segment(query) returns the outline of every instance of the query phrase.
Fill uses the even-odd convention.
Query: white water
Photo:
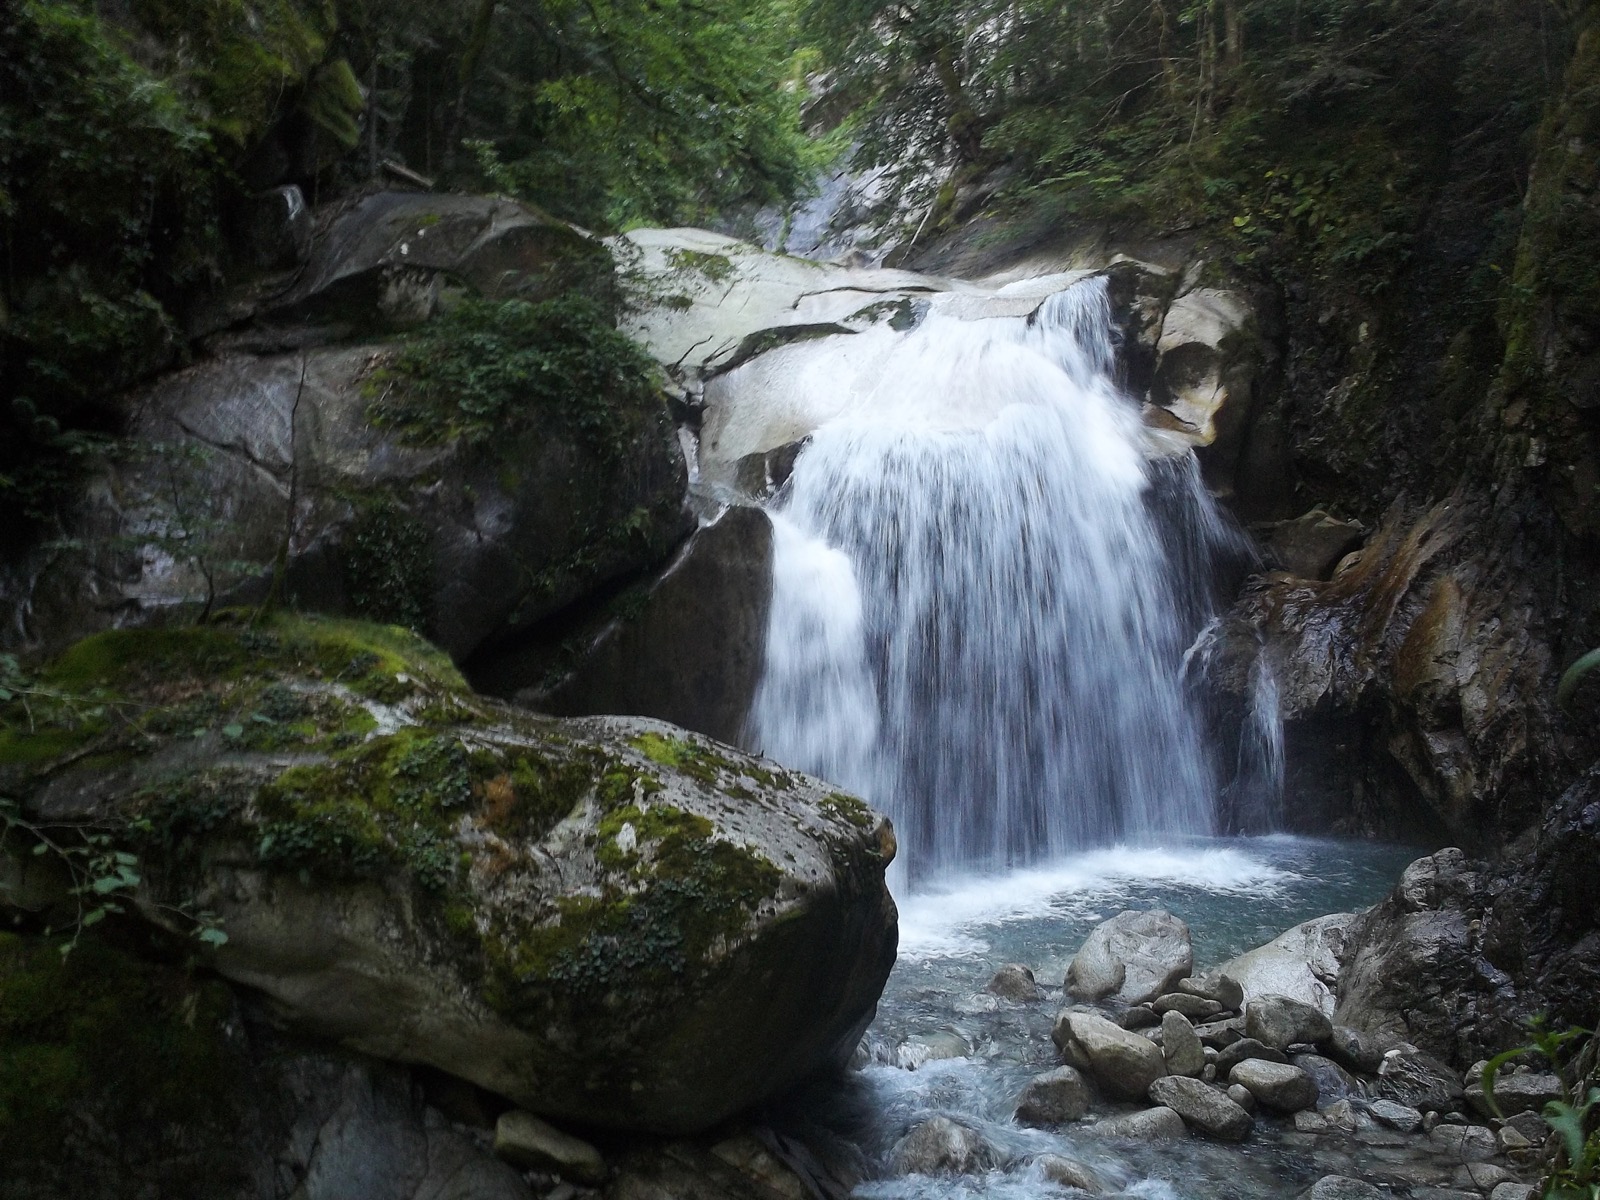
[[[899,833],[903,869],[921,880],[959,869],[1022,866],[1081,848],[1214,833],[1217,783],[1184,673],[1184,652],[1210,616],[1208,565],[1216,547],[1232,537],[1189,463],[1158,481],[1136,404],[1114,384],[1115,348],[1104,280],[1091,278],[1049,298],[1031,316],[964,320],[935,310],[896,344],[870,378],[842,373],[827,401],[838,415],[815,431],[776,506],[774,584],[765,673],[751,717],[752,742],[773,758],[851,788],[891,815]]]

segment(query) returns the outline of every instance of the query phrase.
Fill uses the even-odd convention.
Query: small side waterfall
[[[1047,299],[1031,316],[962,320],[933,310],[889,352],[881,371],[810,438],[774,506],[775,563],[766,670],[751,717],[752,742],[772,757],[859,792],[893,816],[912,876],[959,867],[998,867],[1117,840],[1214,832],[1217,784],[1183,675],[1185,652],[1214,613],[1206,575],[1217,548],[1238,537],[1219,516],[1190,461],[1164,468],[1150,462],[1139,412],[1114,383],[1115,345],[1105,281],[1091,278]]]

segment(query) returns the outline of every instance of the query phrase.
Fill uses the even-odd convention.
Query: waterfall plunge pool
[[[1365,908],[1387,893],[1408,863],[1426,851],[1411,846],[1273,835],[1255,838],[1168,840],[1159,845],[1093,850],[1007,873],[954,875],[926,883],[901,898],[900,956],[863,1047],[871,1061],[838,1084],[808,1093],[783,1121],[812,1144],[831,1144],[868,1178],[852,1194],[862,1200],[1017,1200],[1085,1195],[1046,1179],[1033,1160],[1048,1153],[1066,1156],[1092,1167],[1110,1195],[1167,1200],[1238,1200],[1295,1196],[1322,1175],[1342,1174],[1395,1183],[1410,1182],[1404,1174],[1385,1173],[1410,1155],[1294,1132],[1292,1120],[1260,1114],[1250,1141],[1236,1146],[1202,1140],[1141,1142],[1095,1137],[1086,1121],[1049,1130],[1020,1127],[1012,1118],[1017,1096],[1031,1077],[1061,1064],[1049,1031],[1065,1000],[1061,985],[1072,956],[1095,925],[1123,910],[1163,907],[1189,923],[1197,972],[1209,969],[1313,917]],[[1000,1165],[975,1175],[890,1175],[890,1148],[910,1127],[938,1114],[976,1130],[995,1151]],[[1031,967],[1046,998],[1029,1004],[1004,1000],[983,991],[996,969],[1010,962]],[[1139,1106],[1102,1102],[1091,1113],[1121,1113]]]

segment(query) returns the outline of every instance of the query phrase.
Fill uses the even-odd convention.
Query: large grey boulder
[[[1118,1116],[1105,1118],[1088,1127],[1086,1131],[1097,1136],[1126,1138],[1141,1141],[1183,1139],[1189,1136],[1188,1126],[1177,1112],[1167,1106],[1158,1106]]]
[[[1218,968],[1218,974],[1225,974],[1238,982],[1246,999],[1268,995],[1285,996],[1317,1007],[1331,1016],[1349,929],[1357,919],[1356,914],[1333,914],[1298,924],[1264,945],[1232,959]]]
[[[1387,1052],[1380,1067],[1376,1087],[1378,1095],[1424,1111],[1452,1112],[1459,1110],[1464,1093],[1460,1076],[1444,1062],[1411,1046],[1401,1046]]]
[[[1163,909],[1124,911],[1093,929],[1069,965],[1065,983],[1066,990],[1078,1000],[1098,1000],[1109,996],[1126,1005],[1140,1004],[1172,991],[1179,980],[1188,976],[1193,966],[1193,954],[1187,925]]]
[[[1032,1078],[1018,1097],[1015,1115],[1020,1124],[1050,1126],[1078,1120],[1088,1109],[1092,1097],[1089,1084],[1076,1068],[1063,1066]]]
[[[1321,1009],[1286,996],[1265,995],[1248,1001],[1245,1012],[1245,1034],[1269,1047],[1282,1050],[1291,1045],[1323,1042],[1331,1036],[1332,1024]]]
[[[517,701],[557,715],[627,714],[657,718],[732,744],[744,743],[746,721],[763,669],[772,586],[772,532],[770,518],[760,509],[736,505],[697,530],[669,566],[594,633],[570,636],[532,658],[502,653],[476,673],[480,686],[497,693],[515,692]],[[538,683],[541,674],[560,678],[552,687]],[[557,660],[562,654],[576,656],[576,667]]]
[[[1142,1098],[1152,1082],[1167,1072],[1162,1051],[1147,1038],[1125,1030],[1102,1017],[1088,1012],[1069,1010],[1059,1016],[1052,1031],[1052,1038],[1069,1064],[1090,1074],[1110,1096],[1125,1099]]]
[[[1177,1076],[1167,1076],[1154,1081],[1149,1090],[1149,1097],[1153,1102],[1173,1109],[1192,1127],[1211,1137],[1225,1141],[1242,1141],[1248,1138],[1254,1124],[1253,1118],[1222,1091],[1199,1080]]]
[[[1282,1112],[1293,1112],[1316,1106],[1319,1094],[1317,1083],[1304,1070],[1291,1064],[1281,1064],[1259,1059],[1248,1059],[1235,1064],[1228,1077],[1229,1082],[1243,1086],[1264,1106]]]
[[[869,1021],[895,955],[895,911],[883,878],[894,847],[888,824],[858,801],[819,782],[659,722],[615,717],[560,722],[473,696],[440,652],[390,627],[282,616],[247,625],[100,634],[43,674],[64,670],[149,723],[132,741],[124,725],[37,724],[40,752],[0,766],[0,784],[42,822],[90,822],[139,848],[145,877],[132,901],[145,918],[187,936],[198,910],[212,912],[228,937],[207,961],[220,976],[261,993],[288,1027],[376,1058],[435,1066],[558,1122],[675,1133],[706,1129],[822,1070],[843,1068]],[[183,705],[203,678],[209,691],[203,735]]]

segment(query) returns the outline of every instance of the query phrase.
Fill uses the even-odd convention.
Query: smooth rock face
[[[1244,1141],[1253,1129],[1253,1120],[1248,1112],[1228,1098],[1225,1093],[1198,1080],[1175,1076],[1165,1076],[1150,1084],[1149,1095],[1151,1100],[1174,1110],[1190,1125],[1211,1137],[1226,1141]]]
[[[1194,1077],[1199,1076],[1207,1064],[1204,1048],[1189,1021],[1180,1012],[1170,1011],[1162,1017],[1162,1050],[1168,1073]]]
[[[1070,1064],[1090,1073],[1110,1096],[1125,1099],[1141,1099],[1153,1081],[1167,1073],[1162,1050],[1145,1037],[1122,1029],[1104,1018],[1091,1013],[1067,1011],[1059,1015],[1051,1036]]]
[[[1335,1006],[1333,990],[1340,977],[1340,965],[1348,930],[1356,920],[1356,914],[1331,914],[1295,926],[1265,945],[1241,955],[1220,967],[1218,972],[1229,975],[1241,985],[1247,999],[1268,995],[1282,995],[1314,1006],[1331,1015]]]
[[[1282,995],[1266,995],[1249,1000],[1245,1010],[1246,1035],[1280,1051],[1296,1043],[1320,1043],[1331,1035],[1331,1023],[1321,1008]]]
[[[1078,1070],[1070,1066],[1063,1067],[1035,1076],[1024,1088],[1018,1099],[1015,1118],[1024,1125],[1050,1126],[1078,1120],[1088,1109],[1091,1099],[1090,1087]]]
[[[1294,1065],[1275,1063],[1260,1059],[1247,1059],[1235,1065],[1228,1077],[1230,1082],[1241,1085],[1250,1091],[1262,1105],[1284,1113],[1314,1107],[1318,1098],[1317,1083],[1305,1072]]]
[[[1093,930],[1069,966],[1065,987],[1078,1000],[1096,1000],[1111,996],[1128,1005],[1141,1004],[1173,990],[1178,980],[1187,976],[1193,968],[1193,956],[1187,925],[1164,910],[1124,911]]]
[[[985,987],[985,991],[1003,998],[1019,1002],[1033,1002],[1043,997],[1030,967],[1020,964],[1007,964],[999,969]]]
[[[555,1173],[580,1183],[596,1185],[604,1182],[608,1174],[605,1160],[592,1145],[556,1129],[532,1114],[519,1110],[512,1110],[500,1116],[495,1126],[494,1151],[498,1156],[517,1166]]]
[[[1120,1137],[1141,1140],[1167,1140],[1189,1137],[1188,1127],[1180,1115],[1170,1107],[1160,1106],[1128,1114],[1104,1119],[1089,1127],[1087,1131],[1099,1136]]]
[[[1387,1051],[1380,1067],[1376,1088],[1378,1095],[1424,1111],[1452,1112],[1459,1109],[1464,1093],[1460,1078],[1455,1071],[1439,1060],[1413,1048],[1402,1047]]]
[[[649,586],[638,610],[607,622],[590,641],[575,670],[556,687],[517,690],[517,702],[560,716],[619,714],[653,717],[734,745],[743,744],[746,720],[763,670],[772,584],[772,531],[769,517],[759,508],[735,506],[695,533],[673,562]],[[542,674],[537,663],[520,664],[515,653],[502,653],[476,673],[479,686],[500,695],[515,690],[519,683]]]
[[[992,1152],[978,1133],[947,1118],[935,1116],[916,1125],[894,1145],[890,1153],[891,1169],[897,1174],[969,1174],[985,1168],[992,1158]]]
[[[1302,1194],[1301,1200],[1387,1200],[1386,1194],[1375,1186],[1352,1178],[1337,1176],[1324,1176]]]

